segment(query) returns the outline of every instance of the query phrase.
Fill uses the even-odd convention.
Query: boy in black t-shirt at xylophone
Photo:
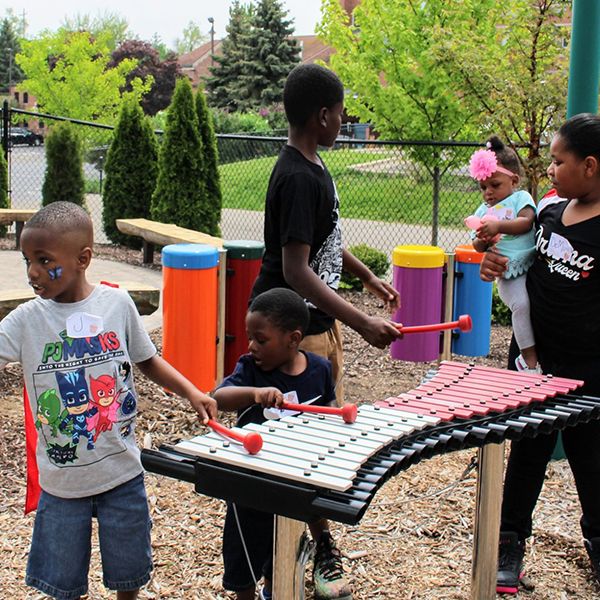
[[[259,295],[252,301],[246,317],[246,325],[249,342],[249,353],[240,358],[234,370],[213,393],[220,410],[237,411],[239,428],[249,423],[263,423],[266,419],[263,413],[265,408],[282,405],[286,393],[295,392],[300,403],[313,400],[317,405],[335,405],[335,390],[329,361],[317,355],[298,349],[309,323],[309,312],[305,302],[294,291],[283,288],[274,288]],[[224,588],[235,592],[238,600],[254,600],[258,580],[262,577],[264,582],[260,592],[262,600],[269,600],[271,595],[274,515],[228,503],[223,535]],[[325,519],[307,524],[317,545],[313,573],[316,598],[320,600],[352,600],[352,593],[343,573],[341,556],[329,532]]]

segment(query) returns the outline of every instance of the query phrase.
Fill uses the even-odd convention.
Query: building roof
[[[190,79],[194,88],[198,87],[201,83],[203,79],[210,76],[210,72],[209,68],[212,63],[212,43],[209,41],[188,53],[178,56],[178,63],[183,73],[187,75]],[[304,35],[302,36],[292,36],[292,39],[296,39],[299,43],[301,48],[301,63],[313,63],[318,60],[327,63],[331,54],[335,51],[325,44],[315,35]],[[222,39],[214,39],[214,55],[222,55]]]

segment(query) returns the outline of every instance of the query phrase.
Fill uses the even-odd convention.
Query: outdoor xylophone
[[[181,442],[174,446],[142,451],[142,462],[146,470],[194,483],[197,492],[302,521],[326,518],[348,524],[358,523],[381,486],[391,477],[421,460],[446,452],[547,433],[600,417],[600,399],[570,394],[584,382],[545,375],[533,375],[448,361],[441,363],[439,369],[415,389],[368,405],[361,405],[355,414],[317,414],[309,412],[232,430],[240,441],[229,440],[214,432]],[[243,446],[244,436],[262,437],[262,449],[251,455]]]

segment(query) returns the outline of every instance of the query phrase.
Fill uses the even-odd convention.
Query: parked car
[[[42,145],[44,140],[43,136],[32,131],[24,127],[11,127],[9,130],[9,140],[11,145],[25,144],[31,146],[38,146]]]

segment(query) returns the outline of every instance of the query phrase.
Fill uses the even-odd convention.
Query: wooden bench
[[[32,217],[38,210],[4,208],[0,208],[0,225],[11,225],[14,221],[16,229],[16,249],[19,249],[20,245],[20,238],[24,223]]]
[[[160,290],[153,286],[136,282],[122,281],[124,282],[116,282],[120,288],[126,289],[132,298],[137,308],[140,315],[148,315],[153,313],[159,308]],[[35,297],[34,291],[30,288],[28,289],[16,289],[0,291],[0,320],[22,303],[29,301]]]
[[[165,246],[170,244],[185,243],[205,244],[215,247],[219,251],[218,282],[218,289],[217,346],[217,384],[223,379],[224,373],[225,345],[225,318],[226,296],[226,251],[223,247],[223,239],[172,224],[167,224],[142,218],[134,219],[115,219],[116,226],[122,233],[142,238],[143,242],[143,262],[147,264],[153,262],[155,245]]]
[[[185,228],[172,224],[168,224],[141,218],[137,219],[117,219],[115,222],[117,227],[122,233],[133,236],[142,238],[143,242],[143,262],[147,264],[153,262],[154,249],[155,245],[165,246],[170,244],[183,243],[193,243],[206,244],[217,248],[223,250],[223,240],[204,233]]]

